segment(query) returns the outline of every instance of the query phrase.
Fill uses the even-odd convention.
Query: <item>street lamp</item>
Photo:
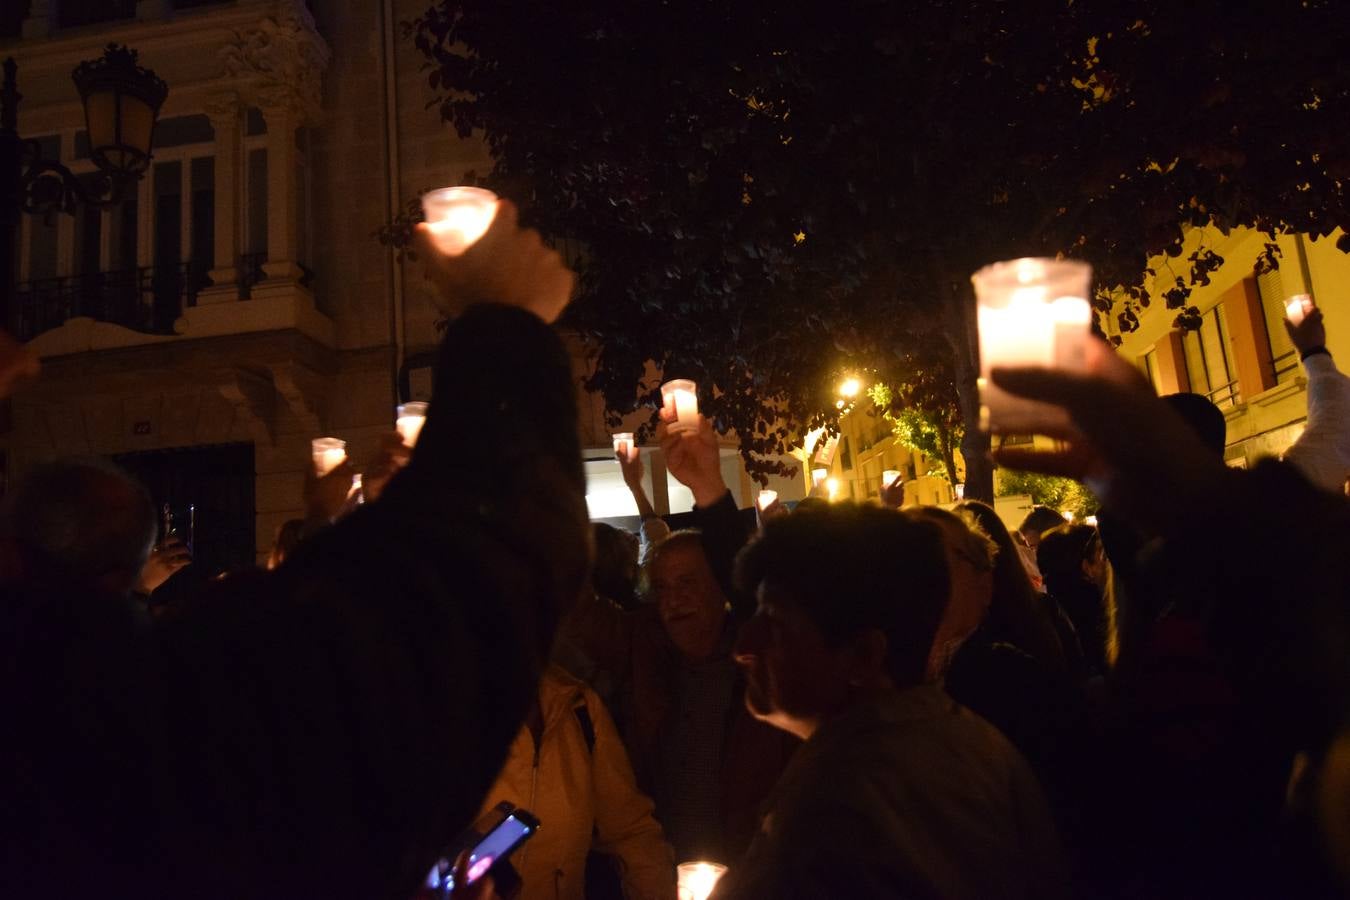
[[[102,58],[81,63],[71,74],[83,103],[91,159],[99,170],[99,179],[87,186],[58,160],[42,159],[39,141],[22,141],[17,134],[17,109],[21,97],[17,89],[17,65],[12,57],[3,62],[4,79],[0,89],[0,293],[0,322],[8,326],[15,286],[14,237],[20,211],[45,215],[57,211],[73,214],[80,205],[102,208],[117,205],[146,170],[150,162],[154,126],[169,88],[154,72],[138,65],[136,50],[109,43]]]

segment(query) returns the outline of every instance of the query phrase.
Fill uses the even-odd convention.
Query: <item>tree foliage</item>
[[[533,224],[589,248],[569,322],[601,347],[592,383],[615,413],[656,403],[655,385],[641,382],[649,359],[669,375],[698,379],[704,406],[721,428],[735,428],[747,453],[770,453],[833,414],[832,376],[842,367],[868,368],[890,383],[892,364],[914,350],[941,347],[965,422],[976,413],[976,348],[968,274],[989,261],[1027,255],[1071,254],[1093,263],[1100,288],[1094,307],[1128,331],[1159,292],[1183,325],[1195,323],[1188,292],[1223,262],[1209,249],[1180,261],[1185,230],[1194,226],[1327,235],[1350,220],[1345,191],[1350,165],[1344,126],[1350,110],[1346,15],[1336,0],[1273,4],[1008,0],[847,0],[790,7],[758,0],[581,0],[550,4],[505,0],[444,0],[409,25],[443,117],[464,134],[481,129],[496,160],[488,184],[520,200]],[[992,496],[986,437],[971,428],[963,437],[969,496]],[[1142,278],[1152,255],[1175,258],[1181,272]]]
[[[901,445],[942,463],[945,475],[952,485],[961,482],[955,456],[965,434],[954,383],[950,376],[950,367],[940,353],[908,354],[893,367],[894,383],[877,383],[867,392],[874,406],[891,426],[892,434]]]
[[[1062,512],[1072,512],[1079,521],[1096,513],[1100,505],[1096,497],[1081,484],[1070,479],[1004,469],[999,469],[997,481],[997,496],[1029,495],[1035,504],[1048,506]]]

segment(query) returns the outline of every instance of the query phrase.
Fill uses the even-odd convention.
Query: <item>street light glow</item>
[[[857,396],[860,391],[862,386],[860,380],[855,377],[849,377],[839,385],[838,390],[839,395],[846,398],[851,398]]]

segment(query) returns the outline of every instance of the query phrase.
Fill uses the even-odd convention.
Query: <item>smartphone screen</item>
[[[533,824],[518,817],[516,813],[512,813],[477,845],[471,853],[468,862],[467,884],[472,884],[488,871],[496,861],[504,857],[526,840],[534,833],[535,828]]]

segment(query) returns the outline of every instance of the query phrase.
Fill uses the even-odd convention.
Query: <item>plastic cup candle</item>
[[[954,486],[955,497],[959,500],[964,499],[964,493],[965,487],[964,483],[956,483]]]
[[[900,470],[885,470],[882,474],[882,485],[885,487],[893,486],[901,476]]]
[[[1290,296],[1286,303],[1286,315],[1290,322],[1296,326],[1301,325],[1305,318],[1314,307],[1311,296],[1306,293]]]
[[[313,461],[316,474],[322,478],[346,460],[345,441],[329,437],[312,439],[311,445]]]
[[[840,483],[838,479],[832,477],[825,480],[825,485],[828,492],[829,500],[833,501],[837,498],[840,488]]]
[[[818,487],[825,481],[828,476],[828,469],[824,468],[816,468],[811,470],[812,482],[813,487]]]
[[[766,489],[760,491],[758,495],[758,506],[761,511],[765,509],[777,501],[778,495],[776,491]]]
[[[397,406],[396,428],[406,446],[410,448],[414,447],[424,425],[428,406],[427,402],[413,401]]]
[[[493,192],[479,188],[458,186],[438,189],[423,195],[422,204],[424,218],[438,249],[449,256],[458,256],[467,250],[488,230],[498,210],[499,198]]]
[[[1092,315],[1088,299],[1091,285],[1091,267],[1083,262],[1042,258],[1026,258],[987,265],[972,276],[976,296],[980,355],[981,428],[1001,433],[1034,433],[1038,429],[1067,422],[1062,409],[1007,394],[988,380],[993,367],[1036,366],[1081,371],[1085,365]]]
[[[626,460],[631,461],[637,456],[637,449],[634,444],[633,433],[617,433],[612,435],[613,447],[616,455],[622,454]]]
[[[692,432],[698,430],[698,412],[697,389],[695,382],[685,379],[675,379],[661,385],[663,404],[666,410],[673,411],[676,417],[675,421],[668,424],[668,430],[675,432]]]
[[[677,865],[677,886],[678,900],[707,900],[719,880],[727,872],[727,867],[721,864],[706,862],[687,862]]]

